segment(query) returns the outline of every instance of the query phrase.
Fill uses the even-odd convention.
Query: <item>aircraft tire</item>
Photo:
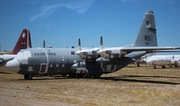
[[[166,68],[163,64],[162,68],[165,69]]]
[[[62,77],[67,77],[66,74],[62,74]]]
[[[24,77],[25,80],[32,80],[32,75],[28,74],[25,74]]]
[[[89,76],[85,75],[85,78],[92,78],[92,76]]]
[[[78,73],[77,78],[83,78],[85,76],[83,74],[79,74]]]
[[[154,69],[156,69],[156,66],[154,66]]]
[[[100,78],[100,75],[94,75],[93,78],[96,79]]]
[[[75,78],[77,76],[74,74],[69,74],[69,78]]]

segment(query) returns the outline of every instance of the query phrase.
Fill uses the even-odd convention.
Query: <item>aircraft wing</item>
[[[180,47],[117,47],[115,48],[107,48],[97,51],[97,54],[101,55],[102,57],[111,59],[112,58],[119,58],[125,56],[127,54],[132,53],[130,52],[142,51],[146,51],[148,53],[154,52],[162,50],[171,50],[180,49]]]
[[[156,52],[180,52],[180,49],[171,49],[169,50],[153,50]]]
[[[100,40],[100,48],[96,48],[86,49],[81,50],[81,43],[79,38],[78,41],[78,51],[75,53],[78,55],[83,59],[96,59],[101,56],[102,57],[107,59],[111,59],[115,58],[114,59],[118,58],[123,57],[128,54],[132,52],[135,52],[142,51],[146,53],[157,52],[155,51],[162,50],[171,50],[180,49],[180,47],[165,47],[149,46],[130,46],[118,47],[114,47],[104,48],[103,45],[103,40],[101,35]]]
[[[151,52],[158,51],[162,51],[175,50],[180,49],[180,47],[126,47],[122,48],[119,50],[129,52],[138,51],[144,51]]]
[[[96,59],[98,56],[97,51],[99,51],[99,48],[88,48],[90,49],[85,49],[79,50],[75,53],[78,55],[83,59]]]
[[[2,54],[4,55],[0,55],[0,66],[2,66],[8,61],[13,59],[16,55],[10,54]]]

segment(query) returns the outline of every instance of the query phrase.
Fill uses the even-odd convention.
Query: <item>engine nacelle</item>
[[[84,50],[78,51],[75,53],[83,59],[95,59],[99,56],[98,55],[97,53],[98,49],[88,49]]]
[[[5,63],[3,58],[0,58],[0,66],[3,66]]]
[[[2,54],[4,55],[0,55],[0,66],[2,66],[6,64],[7,62],[8,61],[13,59],[16,55],[10,54]]]
[[[72,73],[81,74],[85,74],[87,71],[86,67],[86,63],[84,62],[79,62],[77,63],[72,65],[71,67],[72,71],[71,70]]]
[[[180,60],[172,60],[171,63],[177,65],[179,68],[180,64]]]
[[[177,61],[177,66],[180,67],[180,60]]]
[[[131,63],[135,61],[133,58],[125,57],[114,59],[108,59],[100,57],[96,59],[96,62],[99,64],[101,64],[102,61],[103,65],[116,64],[117,65],[122,64],[126,64]]]
[[[97,54],[101,55],[103,58],[110,59],[118,58],[122,57],[128,53],[124,51],[122,51],[119,49],[113,48],[115,49],[107,50],[106,49],[98,51]]]

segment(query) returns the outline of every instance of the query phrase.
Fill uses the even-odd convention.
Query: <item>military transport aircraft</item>
[[[166,68],[165,65],[171,65],[180,66],[180,55],[153,55],[155,56],[151,56],[148,60],[147,58],[146,63],[153,66],[154,68],[155,70],[156,68],[156,66],[162,66],[162,68]]]
[[[20,51],[14,59],[8,62],[7,61],[6,67],[10,68],[11,69],[20,74],[24,74],[24,79],[32,79],[33,76],[40,75],[49,75],[58,74],[67,75],[70,77],[85,77],[83,76],[89,77],[98,78],[104,73],[111,73],[117,71],[122,68],[126,66],[147,53],[149,53],[153,52],[157,50],[164,50],[179,49],[179,47],[154,47],[157,46],[157,42],[155,22],[154,15],[153,11],[148,10],[145,14],[143,21],[136,39],[134,44],[130,46],[121,47],[105,48],[103,46],[103,41],[101,36],[100,41],[100,48],[81,49],[81,43],[79,38],[78,43],[78,48],[31,48],[23,50]]]
[[[13,50],[11,51],[13,52],[8,52],[6,55],[6,52],[2,52],[4,53],[0,55],[0,66],[2,66],[6,64],[7,62],[8,61],[13,59],[20,50],[21,49],[25,49],[29,47],[30,49],[32,47],[31,42],[30,31],[27,29],[23,29],[21,34],[20,35],[18,40],[17,41],[16,45],[15,45]]]

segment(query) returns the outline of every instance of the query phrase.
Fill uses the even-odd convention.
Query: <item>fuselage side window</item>
[[[75,51],[71,51],[71,54],[74,55],[75,55]]]

